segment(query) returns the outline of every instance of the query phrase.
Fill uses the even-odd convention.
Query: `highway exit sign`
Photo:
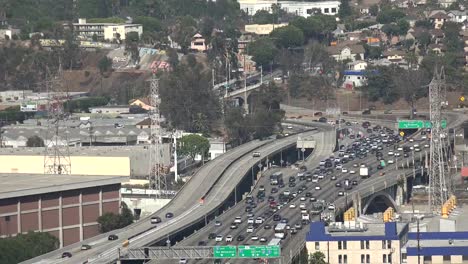
[[[215,246],[213,249],[213,256],[216,258],[235,258],[237,255],[237,247],[235,246]]]
[[[243,258],[276,258],[280,257],[280,246],[275,246],[262,245],[258,246],[238,246],[238,257]]]
[[[424,121],[420,120],[399,120],[398,123],[398,128],[401,129],[417,129],[424,128]]]
[[[431,121],[417,120],[399,120],[398,123],[398,128],[401,129],[415,129],[428,128],[432,128],[432,124]],[[442,120],[441,122],[441,126],[442,128],[446,128],[447,126],[447,122],[446,120]]]

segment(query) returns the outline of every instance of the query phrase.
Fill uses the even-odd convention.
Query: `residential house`
[[[209,153],[210,160],[212,160],[226,152],[226,145],[225,141],[221,138],[210,138],[209,141],[210,144]]]
[[[432,35],[432,39],[435,43],[439,43],[443,42],[443,40],[445,36],[443,30],[439,29],[432,29],[428,32]]]
[[[383,58],[385,58],[392,62],[398,62],[403,60],[406,54],[405,51],[401,50],[387,50],[383,52]]]
[[[208,46],[206,43],[205,39],[201,34],[197,33],[192,37],[190,48],[193,51],[201,52],[205,52],[208,50]]]
[[[144,119],[144,120],[137,123],[136,126],[139,129],[150,129],[151,127],[151,119],[147,118],[148,119]]]
[[[364,59],[364,53],[365,51],[362,45],[357,43],[339,43],[335,45],[327,47],[327,52],[337,61],[342,61],[349,60],[354,61],[358,59]]]
[[[288,23],[281,23],[279,24],[251,24],[245,25],[244,29],[246,33],[251,33],[262,36],[268,35],[276,28],[278,28],[283,27],[288,25]]]
[[[346,65],[347,70],[344,71],[343,82],[342,86],[343,88],[351,90],[357,87],[359,87],[363,86],[367,84],[367,78],[366,74],[367,62],[360,60],[356,60],[358,61],[351,62]]]
[[[4,29],[0,29],[0,40],[8,39],[12,39],[14,35],[18,36],[20,34],[21,30],[19,29],[8,27],[10,28]]]
[[[456,2],[456,0],[438,0],[438,2],[439,6],[443,8],[447,8],[451,6],[452,4]]]
[[[377,6],[379,5],[381,1],[379,0],[361,0],[363,1],[355,2],[354,4],[356,9],[358,9],[361,14],[369,14],[370,12],[369,10],[372,6],[377,5]]]
[[[436,54],[437,54],[441,55],[445,53],[446,49],[445,45],[441,43],[435,44],[435,43],[428,45],[428,50],[430,50]]]
[[[130,106],[138,106],[142,108],[143,109],[148,111],[153,109],[155,107],[151,106],[150,99],[148,98],[138,98],[130,101]]]
[[[448,15],[450,21],[458,23],[462,23],[466,21],[468,17],[466,11],[452,10],[453,11],[449,11],[447,15]]]
[[[337,24],[337,27],[332,33],[335,38],[339,38],[344,36],[346,31],[345,24]]]
[[[448,21],[449,17],[446,13],[445,11],[438,11],[436,12],[431,12],[433,13],[429,16],[429,20],[433,23],[435,29],[441,29],[446,21]]]
[[[253,33],[245,32],[243,32],[237,41],[238,45],[238,54],[243,54],[247,53],[245,52],[248,45],[248,44],[254,40],[253,35]]]

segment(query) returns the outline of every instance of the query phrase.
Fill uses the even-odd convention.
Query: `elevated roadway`
[[[156,227],[150,223],[150,217],[144,219],[123,229],[114,231],[110,233],[118,235],[119,239],[112,241],[106,240],[108,234],[101,235],[30,260],[24,263],[82,263],[88,261],[88,263],[108,263],[117,259],[122,243],[128,239],[131,247],[141,247],[168,238],[173,234],[196,223],[220,208],[225,201],[233,192],[246,173],[268,155],[271,155],[296,145],[297,136],[292,136],[277,140],[254,141],[238,147],[208,163],[199,170],[170,203],[154,214],[162,218],[163,222]],[[73,256],[69,259],[61,259],[62,252],[72,252]],[[84,251],[79,250],[83,244],[94,245],[91,249]],[[262,153],[262,157],[252,158],[251,152],[255,150]],[[304,137],[316,134],[315,130],[299,134]],[[174,219],[164,219],[165,213],[174,213]],[[320,127],[329,129],[329,125],[315,124]],[[205,200],[203,204],[198,201],[205,195]]]

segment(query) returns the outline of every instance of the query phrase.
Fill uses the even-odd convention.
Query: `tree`
[[[195,20],[190,16],[184,16],[182,17],[178,17],[176,20],[175,26],[173,28],[171,36],[173,40],[179,44],[183,53],[187,53],[190,46],[191,41],[196,32],[196,28],[197,24]]]
[[[339,18],[342,19],[346,18],[347,17],[352,15],[352,10],[349,2],[351,2],[348,0],[341,0],[340,3],[340,7],[338,13]]]
[[[381,58],[383,52],[383,48],[379,46],[370,46],[366,44],[364,44],[365,53],[365,57],[368,58],[373,59],[377,59]]]
[[[137,16],[133,21],[133,23],[138,24],[142,24],[143,28],[146,33],[148,31],[153,32],[158,32],[162,30],[162,28],[161,21],[158,19],[153,17],[143,16]]]
[[[399,19],[403,18],[406,16],[404,12],[398,9],[393,9],[389,7],[386,7],[382,9],[377,16],[376,20],[380,23],[383,24],[388,24],[394,22],[395,22]]]
[[[427,85],[430,81],[430,78],[427,72],[423,70],[412,70],[410,69],[406,70],[400,69],[396,71],[394,76],[393,81],[400,90],[399,92],[412,109],[414,108],[414,105],[417,100],[424,97],[427,97],[428,93]]]
[[[421,32],[417,37],[416,35],[416,40],[417,40],[420,46],[425,51],[426,51],[428,46],[431,42],[432,36],[429,32],[425,31]]]
[[[97,221],[99,224],[99,228],[101,233],[105,233],[113,230],[122,228],[129,225],[133,223],[134,219],[134,217],[131,211],[124,202],[123,204],[122,202],[122,210],[121,214],[116,214],[109,212],[103,214],[102,216],[98,217]]]
[[[379,11],[379,8],[377,4],[373,4],[375,5],[370,6],[369,11],[369,13],[373,16],[377,16]]]
[[[190,134],[192,135],[188,135],[184,136],[179,140],[178,151],[180,155],[186,155],[192,158],[193,160],[198,155],[202,156],[202,160],[204,160],[208,153],[210,146],[209,140],[204,137],[196,134]]]
[[[240,145],[250,140],[250,130],[248,116],[244,114],[244,109],[240,107],[231,107],[227,106],[225,112],[225,117],[224,124],[226,128],[228,136],[231,141],[235,146]]]
[[[209,133],[213,122],[221,115],[219,99],[211,88],[211,71],[196,61],[195,55],[187,55],[185,61],[180,62],[178,66],[174,67],[172,72],[165,73],[160,77],[161,114],[165,116],[172,127],[188,131],[194,133]]]
[[[400,92],[397,86],[394,81],[394,77],[398,70],[398,66],[393,66],[389,67],[378,67],[374,69],[369,69],[367,76],[368,79],[367,84],[363,89],[363,90],[367,91],[368,97],[370,101],[375,101],[382,100],[386,104],[390,104],[396,101],[400,98]]]
[[[38,136],[34,135],[34,136],[28,138],[26,144],[27,147],[44,147],[44,140]]]
[[[309,264],[326,264],[325,260],[325,256],[322,252],[318,251],[317,252],[310,254],[309,259]]]
[[[270,38],[260,38],[248,44],[247,49],[248,54],[252,56],[253,61],[255,61],[258,66],[264,66],[264,67],[272,63],[278,52],[278,50],[275,46],[273,42]]]
[[[253,16],[252,18],[254,23],[259,24],[271,24],[275,22],[273,14],[270,13],[266,10],[258,10]]]
[[[410,27],[410,25],[408,21],[405,19],[404,18],[397,20],[397,22],[396,23],[399,29],[398,35],[406,35]]]
[[[447,48],[448,53],[449,52],[461,52],[463,49],[463,44],[459,37],[460,27],[459,23],[449,21],[445,23],[444,22],[443,29],[442,27],[444,34],[444,42]]]
[[[32,231],[25,234],[18,234],[17,236],[0,239],[0,252],[3,252],[0,255],[0,263],[19,263],[37,256],[42,255],[59,248],[59,242],[58,238],[46,232],[32,232]]]
[[[134,64],[138,64],[140,60],[139,51],[138,46],[139,48],[139,36],[137,32],[130,32],[126,34],[125,43],[125,50],[130,53],[131,60]]]
[[[292,25],[288,25],[288,26],[277,28],[272,31],[270,35],[273,38],[276,45],[281,48],[293,48],[298,47],[303,45],[304,41],[304,35],[302,31],[298,28]]]
[[[111,59],[106,56],[105,56],[101,58],[98,63],[98,67],[101,75],[102,75],[107,72],[111,70],[112,68],[112,59]]]

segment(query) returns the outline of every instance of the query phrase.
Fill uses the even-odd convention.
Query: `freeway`
[[[182,241],[179,245],[195,245],[201,241],[205,242],[209,245],[216,245],[225,244],[225,242],[218,242],[208,239],[208,235],[212,233],[218,235],[222,235],[224,240],[229,235],[233,236],[233,241],[228,244],[262,244],[257,239],[264,237],[268,241],[272,239],[273,235],[272,229],[265,229],[265,224],[260,225],[253,233],[246,233],[247,226],[245,209],[246,205],[241,202],[217,219],[222,225],[217,227],[215,223],[212,223],[188,238]],[[299,182],[298,185],[304,185],[308,188],[303,192],[311,192],[316,198],[329,199],[325,202],[332,202],[339,198],[338,193],[341,188],[334,187],[335,181],[323,180],[316,184],[307,182]],[[297,252],[293,252],[293,248],[297,248],[307,231],[300,229],[297,235],[289,235],[283,242],[283,260],[287,261]],[[300,225],[301,216],[298,209],[293,209],[288,206],[282,208],[276,213],[287,219],[292,226],[296,223]],[[259,186],[262,186],[267,194],[272,196],[278,199],[278,193],[271,193],[271,187],[268,183],[267,172],[259,181],[252,193],[254,197],[258,190]],[[264,216],[269,209],[268,202],[259,202],[253,213],[255,217],[260,216]],[[308,165],[316,163],[329,155],[331,151],[320,153],[315,153],[309,161],[308,159]],[[355,180],[359,181],[359,175],[340,172],[336,174],[338,181],[343,181],[345,177],[351,180]],[[237,216],[242,216],[243,222],[235,229],[230,229],[230,224]],[[372,166],[375,168],[377,164],[375,157],[370,157],[360,161]],[[289,176],[293,176],[298,172],[290,169],[282,169],[284,174]],[[276,225],[270,214],[266,219],[266,223],[271,227]],[[298,206],[300,197],[304,196],[303,194],[297,196],[291,203]],[[394,177],[394,174],[389,174],[385,177],[372,176],[373,179],[384,179],[387,177]],[[393,165],[384,169],[383,172],[387,172],[394,169]],[[291,192],[299,192],[298,187],[294,188],[289,188]],[[303,203],[306,203],[309,210],[311,205],[308,199]],[[244,236],[243,241],[237,241],[239,236]],[[322,190],[315,190],[315,186],[320,186]],[[252,241],[254,235],[259,237]],[[355,131],[359,130],[359,127],[354,127]],[[206,263],[206,259],[198,262]],[[239,261],[229,260],[230,263]],[[359,185],[368,186],[363,184],[365,181]],[[294,243],[290,242],[294,239]],[[348,143],[345,140],[344,144]],[[387,151],[383,150],[384,154]]]
[[[202,219],[221,205],[233,191],[244,175],[264,157],[254,158],[249,154],[254,150],[266,154],[271,154],[295,145],[297,137],[292,136],[277,140],[254,141],[241,146],[223,155],[208,163],[200,169],[169,204],[154,214],[162,217],[167,213],[174,213],[174,218],[166,219],[155,228],[150,222],[148,217],[126,228],[113,232],[120,238],[114,241],[107,241],[101,236],[61,249],[28,261],[25,263],[81,263],[87,261],[91,263],[104,263],[111,262],[118,258],[118,251],[124,241],[130,238],[130,247],[138,247],[151,244],[156,241],[166,239],[169,235],[190,225]],[[60,259],[64,251],[73,252],[73,257],[69,259]],[[80,251],[81,244],[93,244],[92,249]],[[313,135],[316,131],[310,131],[299,134],[305,137]],[[206,194],[205,202],[201,205],[198,200]],[[315,124],[319,126],[324,124]]]

